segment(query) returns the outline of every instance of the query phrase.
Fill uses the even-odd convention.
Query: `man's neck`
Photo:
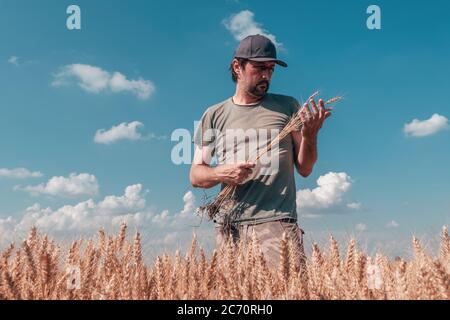
[[[263,99],[263,97],[257,97],[250,94],[238,86],[237,85],[236,90],[236,91],[233,97],[232,98],[234,103],[240,105],[252,105],[257,103]]]

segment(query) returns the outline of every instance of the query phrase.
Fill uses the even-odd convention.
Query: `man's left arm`
[[[312,172],[315,164],[318,158],[317,145],[317,137],[308,139],[302,137],[300,131],[296,131],[291,133],[294,141],[294,145],[295,165],[298,173],[304,177],[308,177]]]
[[[318,158],[317,145],[317,140],[318,134],[324,122],[331,114],[332,108],[326,109],[324,106],[324,101],[320,99],[318,108],[313,97],[309,102],[311,104],[313,111],[309,109],[308,103],[304,103],[302,110],[300,111],[300,115],[303,124],[300,131],[295,131],[291,133],[294,143],[295,166],[299,174],[307,178],[312,172],[315,164]]]

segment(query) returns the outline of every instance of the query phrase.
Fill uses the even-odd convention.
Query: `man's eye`
[[[270,72],[274,72],[274,68],[268,68],[264,66],[260,66],[256,68],[258,68],[258,70],[262,71],[269,70]]]

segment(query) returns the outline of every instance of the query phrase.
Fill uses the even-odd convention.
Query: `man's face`
[[[241,68],[241,76],[239,81],[241,81],[244,88],[249,94],[256,97],[261,98],[266,94],[269,89],[271,78],[274,71],[275,66],[275,62],[272,61],[266,62],[249,61],[246,65],[244,69]]]

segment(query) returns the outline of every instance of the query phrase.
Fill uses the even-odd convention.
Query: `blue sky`
[[[450,29],[448,1],[415,1],[407,4],[402,1],[263,1],[177,1],[42,1],[0,0],[0,151],[0,232],[19,237],[33,220],[61,235],[91,230],[99,223],[127,214],[158,246],[184,242],[194,223],[187,217],[202,201],[203,191],[192,189],[188,179],[190,165],[174,165],[171,160],[171,150],[177,144],[169,138],[176,128],[191,130],[206,108],[231,96],[235,91],[227,68],[241,33],[257,28],[274,37],[279,44],[279,56],[289,64],[289,68],[275,70],[270,92],[292,95],[300,101],[319,88],[325,98],[340,94],[346,97],[325,124],[319,135],[319,160],[309,178],[296,177],[300,206],[301,223],[310,238],[316,239],[329,232],[394,243],[415,233],[419,235],[434,234],[450,220],[450,133],[448,129],[450,77]],[[367,7],[375,3],[381,8],[382,30],[370,30],[366,27]],[[68,30],[66,9],[71,3],[81,7],[81,30]],[[109,144],[96,141],[96,132],[109,132]],[[19,179],[18,167],[35,175]],[[244,28],[231,30],[232,21],[244,23]],[[320,194],[329,196],[330,204],[320,203]],[[320,176],[331,188],[317,186]],[[104,216],[105,220],[91,220],[92,215]],[[213,230],[205,223],[204,236]],[[206,192],[212,196],[218,188]],[[128,138],[114,140],[117,135]]]

